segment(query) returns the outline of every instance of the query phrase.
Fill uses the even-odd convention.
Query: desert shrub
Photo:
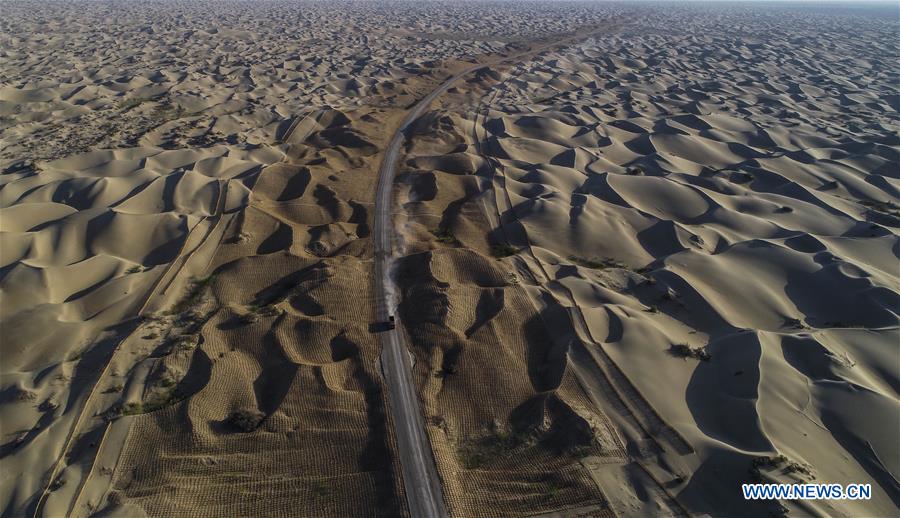
[[[251,312],[246,313],[237,317],[237,320],[240,324],[245,325],[256,323],[259,319],[259,315],[255,312],[251,311]]]
[[[567,451],[568,454],[577,459],[581,459],[589,456],[594,450],[590,446],[584,445],[575,445],[570,448]]]
[[[515,433],[499,428],[495,428],[485,433],[467,441],[458,449],[458,457],[466,469],[476,469],[499,459],[508,457],[517,449],[528,446],[534,443],[535,439],[531,434]]]
[[[751,174],[744,172],[735,172],[731,175],[730,179],[733,183],[742,184],[751,182],[755,179]]]
[[[458,365],[452,364],[446,366],[439,370],[435,372],[435,377],[442,378],[454,375],[458,373]]]
[[[491,254],[495,257],[499,258],[508,257],[517,254],[519,251],[519,249],[508,244],[496,244],[491,246]]]
[[[176,387],[177,381],[173,378],[169,377],[160,381],[160,386],[166,390],[160,390],[154,391],[151,395],[147,397],[142,406],[144,412],[151,412],[178,402]]]
[[[673,356],[684,358],[693,358],[702,361],[711,361],[711,356],[705,347],[692,347],[686,344],[679,343],[679,344],[671,344],[669,351]]]
[[[900,216],[900,206],[890,201],[885,202],[874,200],[861,200],[859,203],[875,211],[884,213],[895,216]]]
[[[542,484],[545,496],[549,498],[555,498],[563,491],[573,486],[570,482],[562,479],[557,475],[553,474],[549,474],[543,477]]]
[[[59,406],[59,404],[51,399],[48,398],[44,401],[38,406],[38,410],[45,412],[56,410]]]
[[[620,268],[624,269],[627,268],[623,263],[609,258],[596,258],[588,259],[572,255],[567,258],[577,264],[584,267],[595,269]]]
[[[197,304],[206,288],[211,284],[215,277],[215,274],[205,277],[192,280],[189,284],[186,292],[183,298],[174,306],[170,312],[170,314],[174,314],[182,312]]]
[[[250,304],[247,308],[247,312],[236,317],[237,321],[241,324],[251,324],[257,322],[262,317],[277,317],[284,313],[284,311],[271,302],[266,304]]]
[[[329,253],[328,247],[320,241],[311,241],[307,247],[310,252],[314,255],[318,257],[326,257]]]
[[[121,406],[119,414],[124,415],[135,415],[143,413],[144,411],[142,403],[138,402],[131,402],[125,404]]]
[[[766,456],[761,456],[753,458],[751,462],[751,467],[759,469],[761,468],[770,469],[775,468],[787,462],[789,460],[783,455],[778,455],[774,457]]]
[[[191,350],[195,348],[199,345],[200,340],[200,336],[197,334],[183,334],[174,338],[173,343],[173,348],[176,348],[180,350]]]
[[[228,244],[236,244],[243,243],[249,241],[251,237],[249,233],[247,233],[242,231],[224,241]]]
[[[756,480],[760,479],[762,470],[771,470],[783,467],[784,473],[798,473],[810,478],[815,478],[812,473],[811,469],[807,466],[792,460],[782,454],[773,457],[767,456],[761,456],[753,458],[749,470],[752,477]]]
[[[309,488],[311,495],[315,498],[328,497],[331,493],[330,485],[324,482],[320,481],[315,481],[310,483]]]
[[[152,118],[159,122],[165,122],[182,118],[186,115],[186,113],[183,107],[179,105],[174,105],[167,101],[158,104],[152,114]]]
[[[149,99],[137,97],[131,97],[133,98],[126,99],[118,103],[118,108],[120,112],[125,112],[130,110],[148,101]]]
[[[177,390],[177,381],[173,378],[169,377],[160,381],[160,387],[164,390],[156,390],[143,401],[139,402],[130,402],[118,405],[111,410],[106,416],[110,420],[120,416],[133,415],[148,413],[176,403],[180,400]],[[122,386],[118,385],[113,388],[118,388]],[[108,393],[113,390],[107,390]]]
[[[785,327],[793,329],[805,329],[806,325],[799,319],[794,318],[786,317],[783,324]]]
[[[240,431],[245,432],[252,432],[258,428],[265,416],[263,413],[257,410],[249,409],[239,409],[231,414],[227,420],[228,424]]]
[[[445,244],[452,245],[456,245],[459,243],[452,232],[450,230],[446,229],[435,228],[428,231],[435,236],[437,241]]]

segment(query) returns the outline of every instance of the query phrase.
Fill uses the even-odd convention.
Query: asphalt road
[[[440,482],[411,373],[412,363],[401,324],[395,310],[397,302],[393,296],[399,291],[390,275],[393,253],[392,188],[402,147],[406,140],[406,133],[414,122],[427,111],[432,102],[464,76],[500,63],[511,61],[561,43],[584,37],[576,35],[517,54],[468,67],[446,80],[411,108],[392,138],[383,158],[380,169],[374,208],[375,216],[373,234],[375,265],[375,298],[377,323],[385,323],[391,314],[395,315],[397,328],[380,332],[382,351],[381,361],[383,374],[387,384],[400,457],[401,468],[409,510],[413,518],[426,517],[444,517],[448,515],[444,503]]]
[[[401,467],[410,514],[414,517],[446,517],[447,513],[443,499],[440,482],[411,373],[411,361],[404,335],[400,328],[399,316],[395,315],[398,328],[381,331],[382,353],[382,370],[387,384],[400,457]],[[394,135],[385,153],[380,169],[375,201],[374,241],[376,318],[379,323],[386,322],[398,302],[391,296],[398,291],[390,274],[393,251],[392,189],[401,149],[406,139],[405,133],[416,119],[424,113],[435,99],[463,76],[487,65],[478,65],[466,69],[448,79],[415,105],[409,112]]]

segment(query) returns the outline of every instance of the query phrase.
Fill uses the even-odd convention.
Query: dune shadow
[[[498,315],[502,311],[505,306],[505,291],[501,288],[496,288],[492,289],[482,289],[479,295],[479,299],[476,305],[475,312],[475,321],[464,333],[467,338],[471,337],[475,332]]]
[[[289,178],[282,191],[275,201],[287,201],[296,199],[302,197],[310,183],[312,177],[309,169],[305,167],[301,167],[293,174]]]
[[[759,365],[762,354],[762,349],[756,334],[752,332],[740,332],[713,341],[706,347],[712,358],[709,362],[699,362],[688,384],[686,392],[686,402],[698,428],[708,436],[742,450],[763,452],[773,450],[773,446],[764,433],[756,407],[761,376]]]
[[[290,249],[293,243],[293,230],[291,226],[283,222],[279,221],[276,230],[264,240],[260,244],[257,249],[256,253],[260,255],[269,254]]]

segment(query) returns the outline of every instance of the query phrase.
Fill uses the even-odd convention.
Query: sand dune
[[[888,35],[892,26],[869,19],[841,19],[852,26],[866,27],[866,37],[853,37],[829,15],[755,14],[759,40],[750,42],[731,31],[744,15],[737,9],[683,21],[692,32],[658,35],[645,30],[657,23],[651,17],[621,32],[552,52],[469,84],[470,93],[446,103],[440,118],[454,125],[422,128],[424,143],[408,163],[410,229],[440,228],[430,256],[445,257],[452,246],[509,257],[496,265],[519,279],[569,360],[545,368],[576,379],[584,394],[611,396],[597,407],[619,427],[613,438],[630,451],[652,447],[668,467],[644,463],[666,489],[654,495],[646,480],[599,486],[616,511],[629,515],[655,501],[677,514],[664,494],[674,494],[689,510],[717,515],[753,515],[779,508],[836,515],[891,515],[900,500],[896,478],[897,451],[874,415],[897,421],[898,409],[896,365],[898,329],[897,227],[898,178],[890,165],[898,160],[897,117],[887,56],[898,54]],[[740,499],[739,484],[755,479],[788,481],[871,482],[880,488],[870,502],[747,503]],[[478,297],[452,294],[467,274],[455,273],[406,293],[411,309],[436,296],[451,313],[408,317],[452,328],[453,312],[483,309],[493,322],[531,311],[511,306],[510,287]],[[480,433],[456,421],[499,399],[483,394],[462,403],[422,382],[424,398],[443,406],[441,426],[431,429],[433,444],[460,443],[497,425],[482,417]],[[466,333],[452,351],[459,372],[446,379],[478,377],[478,384],[492,384],[497,377],[467,364],[479,355],[478,334]],[[617,477],[601,453],[591,453],[583,463],[598,480],[628,480],[634,469],[624,462]],[[465,491],[454,509],[494,508],[494,495]],[[809,39],[827,38],[826,50],[814,55],[790,38],[799,32]],[[444,478],[472,476],[473,472],[438,455]],[[750,463],[755,457],[785,455],[781,465],[755,473]],[[678,344],[706,352],[708,361],[674,357]],[[452,155],[436,144],[451,135],[465,136]],[[529,390],[562,398],[557,385],[537,384]],[[516,432],[516,411],[493,410],[492,416],[509,412],[509,428]],[[450,342],[435,329],[422,343]],[[462,103],[472,97],[483,99],[475,113]],[[419,354],[433,365],[441,355],[426,349]],[[659,27],[672,30],[672,18],[659,18]],[[617,396],[630,411],[625,415],[614,407]],[[472,264],[459,249],[448,256]]]
[[[5,2],[0,37],[0,514],[52,516],[406,516],[406,496],[378,338],[372,277],[375,190],[383,152],[410,106],[471,63],[489,64],[451,86],[409,130],[394,191],[397,308],[447,508],[453,516],[756,516],[767,514],[892,516],[900,505],[898,333],[900,199],[896,21],[872,6],[441,3],[173,2],[57,4]],[[739,484],[754,481],[873,483],[869,501],[743,501]]]
[[[460,59],[503,50],[514,36],[556,32],[569,23],[534,7],[515,10],[520,19],[514,27],[502,23],[514,9],[500,5],[486,14],[463,4],[436,11],[416,6],[222,3],[66,6],[17,2],[4,4],[0,46],[4,64],[0,73],[0,243],[3,338],[2,363],[2,514],[85,515],[102,508],[115,513],[274,513],[308,507],[333,515],[399,512],[402,493],[376,365],[377,345],[367,328],[372,189],[383,140],[408,106]],[[266,451],[269,476],[245,486],[260,499],[221,499],[221,488],[260,470],[242,460],[253,451]],[[200,442],[204,453],[193,483],[184,469],[196,459]],[[275,493],[261,490],[272,476],[284,479]],[[568,9],[596,18],[604,13],[580,7]],[[148,457],[146,444],[170,444]],[[168,495],[171,483],[194,495]],[[323,273],[310,285],[303,272]],[[350,307],[342,300],[349,292],[358,295]],[[283,460],[288,451],[304,466]]]
[[[156,148],[99,151],[46,162],[4,176],[2,191],[2,266],[3,370],[10,387],[31,396],[4,408],[4,430],[19,431],[6,441],[5,462],[24,462],[30,467],[16,486],[37,492],[46,470],[65,443],[66,431],[77,424],[81,405],[90,402],[97,383],[104,379],[102,365],[120,341],[139,324],[134,320],[165,281],[180,256],[193,253],[204,243],[198,238],[213,228],[213,222],[246,207],[254,181],[265,164],[281,159],[279,152],[248,151],[221,146],[197,151],[168,151]],[[27,452],[47,452],[37,459]],[[115,388],[122,382],[105,382]]]

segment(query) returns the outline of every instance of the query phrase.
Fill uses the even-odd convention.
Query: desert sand
[[[451,516],[756,516],[765,515],[892,516],[900,512],[900,261],[900,121],[898,99],[900,43],[896,7],[741,4],[338,3],[164,2],[3,2],[0,37],[0,512],[5,516],[403,516],[409,513],[376,319],[372,232],[378,177],[388,143],[411,107],[459,70],[486,65],[456,81],[407,131],[394,190],[393,298],[446,508]],[[742,482],[872,483],[872,500],[744,501]]]

